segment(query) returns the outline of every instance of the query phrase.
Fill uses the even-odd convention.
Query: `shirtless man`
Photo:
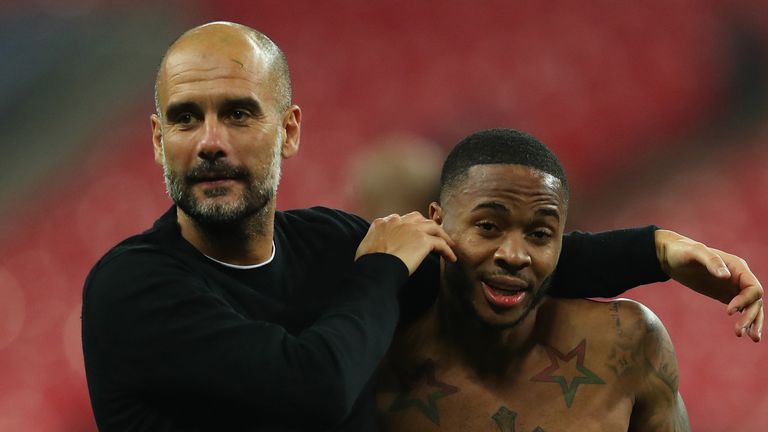
[[[430,205],[430,216],[453,238],[458,262],[441,262],[441,289],[439,299],[427,315],[401,328],[380,373],[377,401],[385,429],[393,431],[612,431],[689,431],[687,414],[678,389],[677,362],[669,336],[658,318],[642,304],[627,300],[604,302],[562,299],[544,296],[559,257],[568,206],[568,184],[559,161],[545,146],[529,135],[508,129],[493,129],[469,135],[452,150],[442,170],[440,203]]]

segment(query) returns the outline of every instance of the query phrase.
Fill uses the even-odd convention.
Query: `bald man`
[[[102,431],[277,430],[375,430],[375,403],[367,383],[390,343],[399,315],[417,315],[433,301],[438,275],[437,253],[449,262],[455,260],[449,237],[436,223],[416,213],[379,219],[370,224],[351,214],[325,208],[275,211],[275,198],[282,160],[298,152],[302,111],[291,103],[289,72],[281,50],[264,35],[235,23],[211,23],[187,31],[168,50],[159,69],[155,91],[157,111],[151,118],[155,161],[163,167],[167,190],[174,204],[150,229],[115,246],[93,268],[84,286],[83,345],[88,387],[97,424]],[[615,295],[634,285],[661,280],[682,270],[699,277],[693,287],[700,290],[719,282],[710,295],[730,302],[731,309],[748,308],[736,326],[757,329],[759,288],[744,282],[751,273],[730,257],[677,236],[665,237],[648,228],[593,235],[566,235],[552,292],[559,293],[560,277],[591,290],[568,293],[577,296]],[[617,270],[590,274],[599,263]],[[712,276],[729,265],[723,277]],[[420,290],[400,288],[407,282]]]

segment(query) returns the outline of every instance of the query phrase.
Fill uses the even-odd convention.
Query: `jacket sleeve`
[[[85,358],[91,392],[98,391],[101,380],[121,380],[121,387],[137,393],[200,395],[213,400],[226,400],[259,420],[289,418],[299,412],[305,419],[326,423],[335,423],[346,417],[389,346],[398,318],[397,290],[408,278],[407,268],[397,257],[385,254],[371,254],[358,259],[344,282],[339,299],[311,326],[294,336],[273,323],[245,318],[212,292],[179,261],[163,253],[151,250],[128,252],[98,267],[86,281],[83,312],[83,337]]]
[[[641,228],[625,229],[592,234],[580,232],[572,232],[564,236],[561,255],[550,288],[550,293],[556,296],[573,298],[584,297],[612,297],[617,296],[638,285],[664,281],[670,279],[661,268],[656,255],[655,244],[655,225]]]

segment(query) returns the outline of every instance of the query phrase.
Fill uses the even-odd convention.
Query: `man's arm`
[[[711,248],[668,230],[658,230],[652,226],[642,228],[618,230],[594,234],[576,232],[564,235],[562,252],[550,291],[552,295],[571,298],[584,297],[615,297],[633,287],[648,283],[665,281],[670,277],[695,291],[728,304],[727,314],[741,313],[735,325],[736,336],[749,335],[754,342],[760,341],[764,319],[763,300],[763,288],[744,260],[736,256]]]
[[[118,262],[100,269],[88,281],[83,313],[83,342],[87,376],[94,410],[101,430],[124,430],[127,424],[114,423],[132,417],[125,412],[117,413],[108,408],[108,399],[112,393],[136,394],[140,401],[154,395],[166,399],[186,398],[193,394],[212,405],[226,401],[243,411],[230,410],[216,415],[225,418],[250,412],[255,424],[270,419],[280,422],[296,422],[291,413],[301,412],[306,419],[321,424],[333,424],[344,418],[388,347],[398,314],[395,293],[398,285],[406,281],[406,267],[394,257],[369,255],[360,259],[340,290],[341,298],[309,328],[294,336],[278,324],[246,318],[172,258],[159,253],[143,252],[120,257]]]
[[[636,286],[655,282],[665,281],[669,278],[662,269],[657,258],[655,236],[656,227],[649,226],[642,228],[626,229],[595,233],[572,232],[564,235],[562,249],[550,290],[553,295],[570,298],[591,297],[615,297]]]
[[[678,366],[674,349],[668,334],[660,320],[647,308],[637,303],[633,303],[639,308],[640,318],[643,322],[641,327],[644,331],[640,341],[641,361],[638,389],[630,420],[629,431],[682,432],[690,432],[690,426],[687,412],[678,388]]]
[[[228,402],[233,415],[252,417],[255,422],[333,424],[346,417],[389,345],[398,315],[396,292],[408,275],[431,250],[455,260],[444,232],[432,222],[421,218],[406,216],[375,222],[358,250],[358,258],[340,291],[338,300],[310,327],[293,336],[277,324],[245,318],[181,262],[162,252],[148,248],[129,251],[99,266],[86,281],[83,314],[83,339],[88,383],[99,426],[105,430],[125,429],[124,425],[113,423],[131,416],[125,411],[120,416],[103,412],[103,408],[115,392],[164,398],[199,396],[199,400]]]
[[[702,294],[726,304],[728,314],[742,313],[735,324],[735,334],[740,337],[746,334],[755,342],[760,341],[764,319],[763,297],[764,291],[759,281],[749,268],[746,261],[736,256],[707,246],[672,231],[658,230],[655,234],[657,259],[665,272],[678,282]]]

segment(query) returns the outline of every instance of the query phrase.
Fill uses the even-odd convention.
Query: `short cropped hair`
[[[531,135],[514,129],[496,128],[476,132],[462,139],[452,150],[447,157],[443,165],[440,184],[440,197],[442,202],[450,191],[466,178],[468,171],[472,166],[490,164],[513,164],[526,166],[551,175],[559,180],[562,187],[564,203],[568,205],[569,189],[567,180],[563,167],[558,159],[547,146]]]
[[[257,44],[268,56],[271,60],[271,70],[273,74],[273,89],[276,96],[279,111],[284,111],[291,105],[292,97],[291,79],[288,64],[284,53],[267,35],[249,27],[243,26],[250,31],[250,35]]]

